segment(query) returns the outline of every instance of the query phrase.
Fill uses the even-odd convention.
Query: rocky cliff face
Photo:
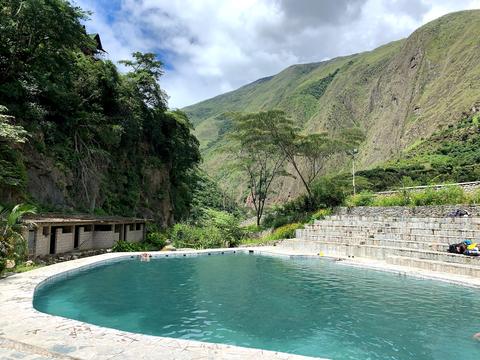
[[[210,174],[222,177],[227,187],[240,189],[239,194],[244,190],[239,175],[223,173],[219,164],[222,159],[221,149],[225,144],[224,134],[229,131],[221,114],[228,111],[241,111],[250,112],[275,108],[283,109],[303,127],[306,132],[328,131],[332,133],[354,126],[361,128],[367,136],[360,149],[358,167],[366,169],[400,155],[404,150],[417,141],[428,138],[433,132],[460,120],[480,98],[480,11],[474,10],[450,14],[421,27],[406,39],[387,44],[372,51],[318,63],[292,66],[270,78],[262,79],[237,90],[185,108],[195,125],[205,159],[204,167]],[[296,179],[286,178],[277,183],[278,200],[297,194],[302,190]],[[349,160],[338,156],[326,169],[346,169]]]
[[[19,188],[4,189],[0,197],[10,204],[25,201],[26,193],[30,202],[34,202],[46,210],[60,211],[89,212],[95,209],[108,207],[111,201],[109,189],[109,174],[113,168],[130,167],[131,164],[112,163],[102,164],[88,170],[93,176],[89,177],[87,183],[83,184],[79,178],[76,170],[63,167],[59,168],[54,159],[43,153],[39,153],[28,144],[24,146],[23,152],[25,171],[25,189]],[[165,164],[158,164],[145,166],[138,189],[138,201],[129,203],[137,205],[123,211],[120,215],[131,216],[140,216],[153,219],[160,225],[165,226],[171,225],[174,220],[174,212],[171,195],[170,167]],[[122,192],[130,192],[128,181],[135,181],[132,170],[132,179],[125,177],[122,184],[122,179],[114,179],[119,184],[118,189],[112,196],[117,200],[126,195]],[[88,193],[88,199],[81,194]],[[81,186],[83,191],[78,191]]]

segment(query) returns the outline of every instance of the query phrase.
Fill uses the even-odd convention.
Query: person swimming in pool
[[[473,335],[474,340],[475,339],[479,341],[480,341],[480,332]]]

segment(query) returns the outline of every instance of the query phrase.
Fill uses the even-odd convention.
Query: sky
[[[293,64],[323,61],[334,57],[371,50],[385,43],[406,37],[421,25],[450,12],[467,9],[480,9],[480,0],[144,0],[73,0],[75,4],[92,13],[85,26],[90,33],[99,33],[108,58],[113,61],[129,58],[133,51],[154,52],[165,65],[165,74],[159,82],[169,95],[169,107],[180,108],[232,90],[263,77],[273,75]]]

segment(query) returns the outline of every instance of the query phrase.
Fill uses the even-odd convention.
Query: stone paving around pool
[[[33,308],[33,299],[35,288],[40,284],[52,281],[57,278],[65,278],[81,270],[139,255],[141,253],[110,253],[101,255],[65,262],[14,275],[0,280],[0,359],[7,359],[104,359],[166,359],[308,359],[308,357],[263,350],[246,348],[228,345],[145,335],[106,328],[39,312]],[[443,274],[387,264],[380,261],[361,259],[337,259],[341,265],[358,266],[389,271],[424,278],[431,278],[480,288],[480,279]],[[149,252],[154,257],[167,257],[209,255],[233,252],[253,252],[260,254],[279,256],[319,256],[313,253],[274,247],[166,252]]]
[[[0,280],[0,340],[0,358],[47,359],[51,358],[70,359],[140,359],[292,359],[308,359],[308,357],[262,350],[239,347],[228,345],[152,336],[121,331],[97,326],[70,319],[50,315],[39,312],[33,308],[33,298],[35,287],[43,282],[53,281],[53,279],[67,277],[80,269],[92,268],[106,262],[118,261],[130,257],[131,253],[111,253],[65,262],[14,275]],[[232,251],[243,252],[249,249],[215,249],[217,250],[151,253],[153,257],[160,256],[192,256],[204,254],[226,253]],[[41,349],[43,353],[36,352],[31,349]]]

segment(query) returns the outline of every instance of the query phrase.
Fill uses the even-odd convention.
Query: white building
[[[45,215],[34,215],[25,217],[23,221],[27,226],[25,237],[28,241],[29,255],[34,257],[51,254],[59,254],[77,250],[100,249],[112,247],[115,242],[119,240],[131,242],[139,242],[145,239],[145,219],[139,219],[116,217],[98,217],[82,215],[65,216]]]

